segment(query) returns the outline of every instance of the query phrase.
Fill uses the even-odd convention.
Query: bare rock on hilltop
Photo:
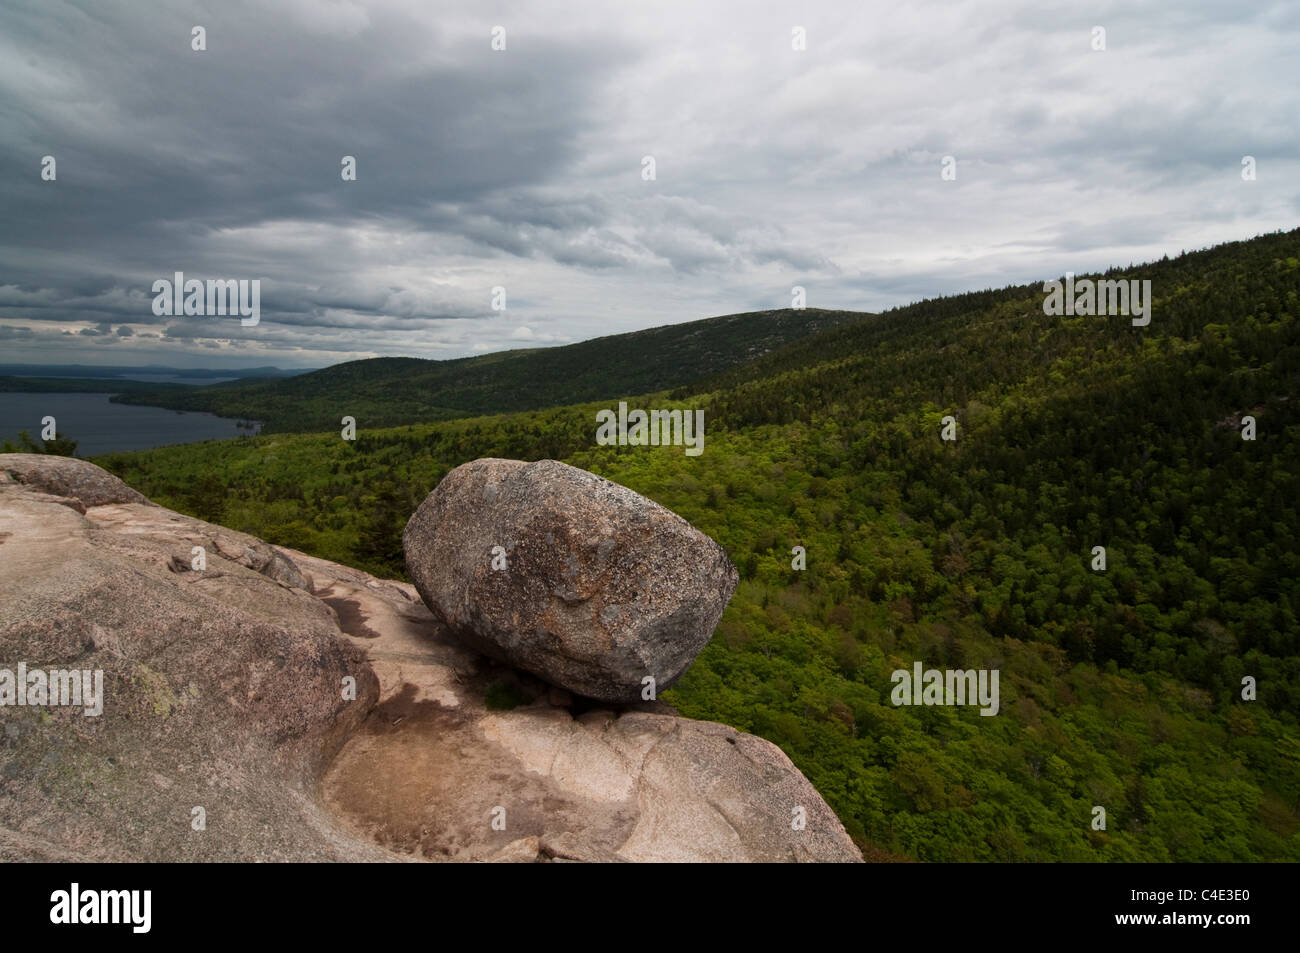
[[[84,514],[41,489],[43,458],[20,463],[34,486],[0,479],[0,668],[98,670],[103,672],[103,709],[97,717],[70,706],[0,706],[0,860],[165,861],[511,860],[516,861],[800,860],[859,861],[861,855],[827,805],[779,748],[724,726],[677,717],[663,704],[583,710],[573,700],[464,646],[425,608],[414,588],[296,552],[280,553],[311,589],[271,577],[261,557],[243,556],[273,551],[255,538],[141,502],[84,503]],[[207,549],[206,570],[177,570],[196,545]],[[797,807],[806,811],[806,828],[796,831],[791,822]],[[106,480],[85,481],[89,499]]]
[[[145,497],[96,465],[77,458],[46,454],[0,453],[0,473],[7,474],[19,483],[30,485],[53,495],[78,500],[84,507],[113,503],[149,503]]]

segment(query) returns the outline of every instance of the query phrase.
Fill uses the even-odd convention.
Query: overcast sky
[[[0,362],[313,367],[377,354],[445,358],[513,347],[560,343],[726,313],[790,306],[792,285],[806,286],[808,306],[875,310],[924,297],[1136,262],[1300,224],[1300,2],[863,2],[429,2],[425,0],[278,0],[274,3],[2,0],[0,33]],[[190,278],[261,280],[261,324],[243,328],[236,317],[154,317],[152,283],[180,271]],[[342,180],[342,156],[356,157],[357,181]],[[1257,180],[1242,181],[1244,155],[1256,157]],[[493,286],[506,288],[506,310],[490,309]],[[205,28],[207,51],[192,50],[193,27]],[[941,178],[943,157],[956,158],[956,180]],[[55,157],[56,180],[41,179],[44,156]],[[493,27],[504,27],[505,51],[492,50]],[[1094,26],[1105,27],[1105,51],[1094,50]],[[643,156],[655,157],[655,179],[643,178]],[[792,49],[794,28],[805,29],[806,50]]]

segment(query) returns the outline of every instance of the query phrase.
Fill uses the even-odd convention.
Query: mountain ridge
[[[475,416],[486,413],[534,410],[637,393],[666,390],[752,359],[794,339],[871,317],[870,313],[821,309],[777,309],[726,315],[595,338],[573,344],[544,348],[522,348],[442,361],[404,357],[380,357],[346,362],[308,373],[266,381],[234,381],[187,389],[133,387],[115,400],[262,421],[264,433],[337,430],[342,413],[355,417],[360,425],[374,427]]]

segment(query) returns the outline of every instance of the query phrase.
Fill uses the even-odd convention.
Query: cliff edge
[[[576,697],[474,651],[452,636],[410,585],[384,580],[159,507],[86,460],[7,453],[0,456],[0,860],[159,861],[577,860],[598,861],[861,861],[861,855],[824,801],[778,747],[725,726],[682,718],[660,702],[612,706]]]

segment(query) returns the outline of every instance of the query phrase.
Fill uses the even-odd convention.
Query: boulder
[[[650,678],[656,693],[674,683],[708,642],[737,583],[738,573],[720,546],[676,514],[633,491],[588,472],[549,459],[534,463],[488,458],[467,463],[451,471],[417,509],[406,527],[403,540],[408,570],[423,600],[459,639],[475,649],[579,695],[607,702],[632,702],[646,697]]]

